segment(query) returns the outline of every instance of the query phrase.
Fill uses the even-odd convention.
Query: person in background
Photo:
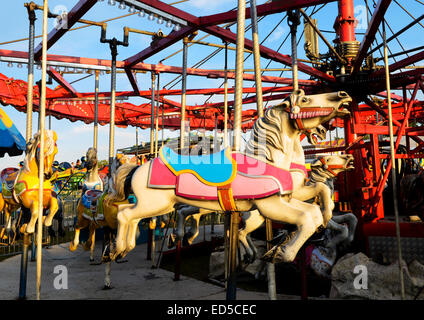
[[[84,155],[81,159],[81,163],[80,168],[81,169],[85,168],[86,164],[86,158]]]
[[[75,167],[77,169],[81,169],[81,162],[79,158],[76,162]]]
[[[72,169],[75,169],[75,165],[74,162],[71,162]]]

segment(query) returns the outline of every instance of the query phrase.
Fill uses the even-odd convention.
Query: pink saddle
[[[292,178],[289,171],[278,168],[266,163],[239,153],[233,153],[232,156],[237,162],[237,174],[231,184],[234,199],[255,199],[267,197],[276,193],[285,194],[291,193],[293,188]],[[193,174],[189,173],[185,173],[175,176],[165,165],[159,157],[151,161],[148,182],[148,187],[153,188],[175,188],[176,195],[187,198],[205,200],[218,200],[217,186],[210,186],[203,183]]]

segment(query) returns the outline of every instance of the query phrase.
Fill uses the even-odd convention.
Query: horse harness
[[[320,160],[320,161],[323,165],[324,169],[325,169],[331,173],[332,175],[337,176],[337,173],[334,172],[333,169],[343,169],[344,167],[344,165],[328,165],[324,157],[322,157],[318,159]]]

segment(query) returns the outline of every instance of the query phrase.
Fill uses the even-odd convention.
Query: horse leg
[[[141,219],[135,219],[129,224],[127,240],[128,246],[127,250],[125,251],[125,255],[130,251],[135,248],[136,242],[136,236],[138,225]],[[153,232],[155,232],[155,229],[153,229]]]
[[[174,202],[168,200],[164,197],[159,201],[150,201],[146,204],[139,201],[134,205],[127,206],[120,210],[117,215],[118,224],[118,228],[116,240],[116,246],[111,255],[111,259],[114,260],[123,253],[123,257],[131,250],[127,250],[131,244],[127,240],[135,241],[135,231],[136,225],[135,220],[139,221],[140,219],[152,217],[164,214],[173,210]],[[147,206],[152,203],[156,205],[152,208]],[[147,196],[146,199],[150,199],[145,192],[143,195]],[[157,191],[159,194],[165,192],[161,190],[162,191]]]
[[[184,236],[184,241],[187,245],[191,245],[196,237],[197,237],[199,233],[199,229],[200,219],[204,214],[202,213],[198,213],[191,216],[192,219],[191,226],[190,230]]]
[[[75,229],[74,240],[70,242],[70,251],[74,251],[78,248],[79,240],[80,230],[86,228],[90,223],[90,221],[84,218],[82,214],[83,214],[83,210],[84,210],[82,205],[79,201],[77,208],[77,212],[78,214],[76,225],[75,224]]]
[[[188,211],[181,208],[178,210],[177,211],[178,217],[177,221],[176,236],[177,241],[183,239],[185,232],[185,222],[188,216],[187,212]]]
[[[296,190],[292,195],[293,198],[302,201],[310,200],[318,196],[322,205],[323,225],[325,228],[332,216],[332,212],[334,208],[334,203],[331,197],[331,191],[329,187],[323,183],[317,182],[312,185],[304,186]]]
[[[329,240],[325,247],[328,247],[334,249],[336,249],[338,244],[344,241],[348,238],[349,234],[348,229],[347,227],[335,221],[334,216],[329,222],[327,226],[327,228],[336,232],[336,236]]]
[[[343,223],[347,223],[347,234],[344,240],[346,240],[350,244],[353,240],[355,233],[355,231],[358,220],[354,214],[350,213],[346,213],[346,214],[335,216],[331,219],[340,224]]]
[[[85,251],[86,250],[90,250],[90,262],[93,262],[94,260],[95,239],[96,231],[96,227],[95,223],[90,223],[89,228],[89,234],[88,239],[84,246]]]
[[[51,197],[49,205],[49,213],[47,216],[44,221],[44,225],[48,227],[52,225],[52,221],[54,216],[58,210],[59,208],[59,206],[57,198],[53,197]]]
[[[250,263],[252,263],[256,258],[257,251],[255,247],[249,237],[249,234],[261,226],[264,222],[264,218],[260,214],[258,210],[254,210],[247,212],[243,212],[241,217],[245,224],[245,227],[239,231],[239,240],[242,244],[245,250]]]
[[[263,199],[254,201],[262,215],[274,221],[278,221],[292,224],[297,226],[297,231],[291,234],[287,240],[283,243],[275,246],[264,255],[263,259],[270,262],[292,262],[296,256],[301,247],[323,222],[323,218],[320,210],[318,206],[309,204],[292,198],[289,202],[286,198],[274,196],[261,200]]]
[[[26,227],[25,233],[32,234],[34,233],[35,229],[35,225],[37,221],[39,212],[38,203],[38,201],[33,200],[30,206],[31,216],[30,220]]]
[[[111,261],[109,261],[105,263],[105,274],[104,287],[103,289],[105,290],[112,289],[111,284]]]

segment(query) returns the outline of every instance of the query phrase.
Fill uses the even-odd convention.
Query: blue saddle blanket
[[[237,174],[237,164],[232,157],[230,147],[219,152],[211,154],[197,156],[184,155],[178,154],[168,147],[164,145],[160,150],[159,154],[161,159],[168,168],[177,176],[183,173],[192,173],[201,181],[207,185],[218,186],[224,185],[232,182]]]
[[[83,195],[81,201],[85,208],[90,209],[94,206],[92,205],[96,206],[97,199],[101,196],[102,192],[103,191],[97,190],[87,190]]]

